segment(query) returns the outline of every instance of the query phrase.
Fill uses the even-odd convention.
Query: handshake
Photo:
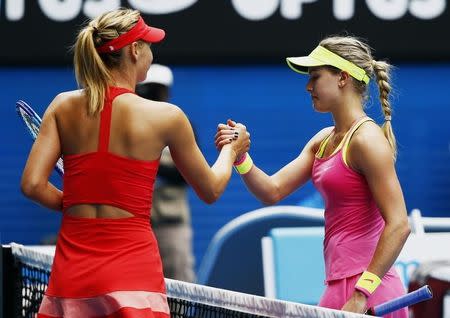
[[[250,147],[250,134],[247,130],[245,125],[236,122],[230,119],[228,119],[226,124],[220,123],[217,128],[217,132],[215,136],[215,145],[218,151],[221,151],[223,147],[231,147],[236,155],[235,165],[238,165],[243,159]]]

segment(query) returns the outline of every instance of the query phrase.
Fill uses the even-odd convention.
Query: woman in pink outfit
[[[325,228],[324,251],[327,287],[320,301],[320,306],[359,313],[364,313],[367,308],[389,300],[405,293],[401,280],[392,266],[400,252],[410,232],[404,199],[394,166],[396,157],[396,144],[391,124],[391,105],[389,101],[390,85],[390,64],[373,59],[370,47],[354,37],[330,37],[323,40],[308,56],[287,58],[288,65],[296,72],[310,75],[306,88],[311,96],[315,111],[332,114],[334,126],[323,129],[310,139],[297,158],[270,176],[254,165],[249,155],[245,154],[237,162],[236,168],[249,189],[258,199],[267,204],[275,204],[311,179],[324,198],[325,204]],[[367,97],[370,78],[376,79],[380,93],[380,101],[385,121],[381,128],[364,113],[364,103]],[[229,120],[226,124],[220,124],[216,137],[216,145],[219,149],[229,142],[235,123]],[[387,317],[408,317],[406,308],[388,315]]]

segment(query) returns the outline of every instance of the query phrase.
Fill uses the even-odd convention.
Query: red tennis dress
[[[105,99],[104,108],[101,113],[98,151],[89,153],[64,156],[63,212],[75,204],[104,204],[118,207],[131,213],[132,217],[115,219],[95,218],[79,218],[70,216],[64,213],[57,243],[55,256],[48,286],[38,313],[39,318],[57,317],[80,318],[170,318],[170,312],[165,291],[164,277],[157,242],[150,226],[150,215],[153,187],[160,160],[146,161],[127,158],[109,152],[108,148],[111,122],[112,102],[119,95],[132,92],[123,88],[111,87]]]

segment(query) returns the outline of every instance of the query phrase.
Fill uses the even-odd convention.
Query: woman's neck
[[[124,72],[119,69],[114,69],[109,72],[111,72],[112,82],[112,86],[120,87],[128,89],[132,91],[134,91],[135,90],[136,82],[131,74]]]
[[[360,98],[352,98],[347,100],[337,109],[332,112],[333,119],[335,124],[335,133],[337,134],[346,133],[351,127],[354,122],[360,118],[366,116],[362,106]]]

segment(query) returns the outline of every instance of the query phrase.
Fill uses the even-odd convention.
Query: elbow
[[[210,196],[206,197],[202,198],[202,199],[206,204],[210,205],[214,203],[218,200],[218,198],[212,197],[208,197]]]
[[[281,200],[281,197],[277,193],[272,195],[260,198],[261,201],[264,205],[269,206],[273,205],[277,203]]]
[[[410,224],[409,226],[408,218],[404,218],[404,220],[398,225],[400,233],[402,233],[402,236],[406,239],[410,235],[411,231]]]
[[[39,194],[41,187],[42,189],[42,185],[41,183],[36,181],[37,180],[30,180],[27,178],[22,178],[21,183],[21,191],[25,196],[30,198],[35,197],[38,192]]]
[[[21,185],[21,191],[23,195],[27,197],[31,197],[32,195],[35,191],[34,187],[29,184],[22,182]]]
[[[405,242],[410,234],[411,233],[411,229],[408,221],[407,218],[404,220],[402,220],[402,221],[395,224],[394,228],[395,234],[396,232],[398,236],[401,241]]]
[[[221,193],[217,192],[209,192],[211,193],[202,194],[204,195],[200,196],[201,200],[207,204],[211,205],[212,204],[216,202],[220,197]]]
[[[277,200],[273,198],[263,198],[265,199],[261,199],[261,201],[264,205],[269,206],[273,205],[279,202],[277,201],[279,200]]]
[[[402,231],[404,238],[405,242],[406,240],[409,236],[411,232],[411,228],[408,221],[406,221],[402,227]]]

